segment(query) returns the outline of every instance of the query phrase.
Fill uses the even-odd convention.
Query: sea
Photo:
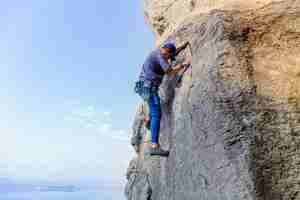
[[[0,200],[126,200],[124,193],[122,190],[78,190],[80,191],[68,192],[36,192],[38,191],[33,192],[29,192],[5,193],[0,193]]]

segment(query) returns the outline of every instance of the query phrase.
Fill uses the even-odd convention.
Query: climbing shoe
[[[155,155],[159,156],[168,157],[169,155],[169,151],[164,150],[159,147],[155,147],[157,148],[150,148],[150,156],[155,156]]]

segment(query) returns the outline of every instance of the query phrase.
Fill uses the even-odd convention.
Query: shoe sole
[[[150,156],[157,156],[168,157],[169,155],[169,153],[163,154],[154,153],[150,153]]]

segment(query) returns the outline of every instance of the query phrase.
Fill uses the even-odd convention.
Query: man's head
[[[175,60],[176,54],[176,47],[173,43],[169,42],[167,43],[166,43],[162,46],[160,50],[161,50],[161,52],[162,56],[166,59],[171,59],[173,61]]]

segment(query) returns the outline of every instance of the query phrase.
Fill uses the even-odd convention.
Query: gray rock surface
[[[127,174],[128,182],[125,193],[128,200],[283,200],[300,200],[300,58],[300,0],[288,0],[281,2],[273,2],[262,7],[248,10],[213,10],[208,13],[195,15],[185,20],[169,35],[163,39],[173,40],[177,45],[189,40],[192,45],[192,67],[184,74],[181,84],[177,85],[178,77],[166,77],[160,89],[163,115],[161,125],[160,142],[163,148],[170,149],[169,158],[151,157],[143,155],[149,141],[149,134],[143,126],[142,120],[145,113],[145,105],[140,104],[133,126],[133,143],[138,155],[130,164]],[[187,48],[180,59],[191,55]]]

